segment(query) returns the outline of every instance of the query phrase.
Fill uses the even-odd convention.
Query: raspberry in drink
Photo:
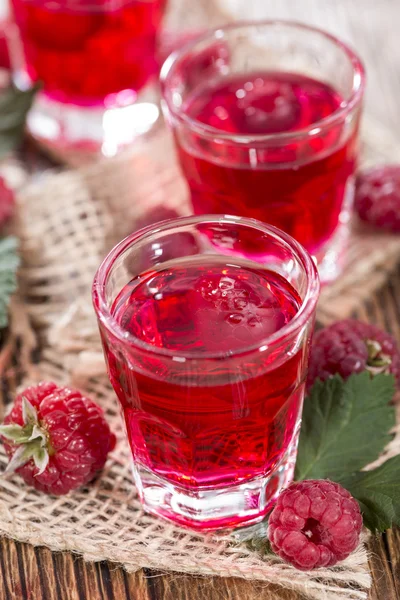
[[[343,143],[340,138],[340,128],[334,128],[327,134],[315,135],[311,141],[300,138],[270,149],[255,141],[253,147],[240,150],[233,146],[220,144],[218,139],[208,140],[206,144],[190,145],[178,137],[178,150],[182,167],[190,187],[195,214],[225,213],[249,216],[274,225],[286,231],[305,246],[310,253],[318,254],[338,228],[345,205],[345,196],[354,171],[356,152],[355,133]],[[318,123],[335,112],[340,107],[342,100],[340,94],[327,84],[295,73],[277,72],[255,72],[247,75],[215,81],[195,89],[186,99],[182,109],[187,116],[223,133],[254,136],[284,133],[294,133]]]

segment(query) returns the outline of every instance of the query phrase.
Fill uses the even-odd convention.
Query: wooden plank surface
[[[303,600],[299,595],[270,585],[236,579],[195,577],[177,574],[166,574],[145,570],[130,575],[116,565],[104,563],[91,564],[69,554],[52,553],[47,548],[36,548],[3,538],[0,542],[0,600]],[[400,48],[398,41],[400,26],[400,3],[395,0],[293,0],[230,0],[237,5],[238,14],[242,16],[245,5],[247,17],[290,17],[320,25],[342,36],[357,49],[366,63],[369,83],[367,101],[368,112],[389,127],[400,137]],[[380,538],[372,539],[369,545],[371,571],[374,579],[369,600],[400,600],[400,530],[395,530]],[[353,316],[374,322],[392,331],[400,341],[400,268],[366,305],[359,308]]]

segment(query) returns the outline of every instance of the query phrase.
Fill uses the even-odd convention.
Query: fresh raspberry
[[[13,407],[0,429],[7,453],[11,459],[6,470],[18,472],[26,483],[41,491],[57,495],[65,494],[89,482],[104,465],[109,451],[115,447],[116,439],[105,419],[102,409],[78,391],[65,387],[59,387],[51,382],[43,382],[38,385],[30,387],[16,397]]]
[[[379,373],[391,373],[396,377],[397,383],[400,388],[400,354],[396,342],[392,336],[376,326],[359,321],[350,319],[337,322],[315,333],[312,345],[309,366],[307,386],[311,386],[317,378],[325,380],[335,374],[340,374],[344,380],[354,373],[359,373],[365,370],[370,371],[373,375]]]
[[[14,197],[14,193],[7,185],[3,178],[0,175],[0,226],[2,226],[11,216],[13,212],[15,203]]]
[[[360,218],[365,221],[377,227],[385,229],[394,232],[400,232],[400,165],[388,165],[386,166],[373,168],[362,173],[358,176],[356,184],[355,203],[355,208]]]
[[[357,547],[362,527],[362,518],[358,504],[348,491],[336,483],[326,480],[308,480],[291,484],[279,497],[269,519],[268,535],[273,551],[300,570],[307,570],[323,567],[331,566],[344,559]]]

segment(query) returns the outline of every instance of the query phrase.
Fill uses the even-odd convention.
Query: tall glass
[[[158,120],[157,81],[159,67],[156,51],[156,41],[167,0],[11,0],[11,8],[16,26],[10,30],[10,48],[16,85],[23,88],[37,81],[42,82],[42,90],[29,117],[28,126],[32,134],[43,142],[61,149],[75,146],[81,150],[99,150],[106,155],[114,155],[121,146],[130,142],[138,135],[147,131]]]
[[[291,482],[296,456],[310,341],[319,289],[318,275],[310,255],[287,234],[255,220],[226,216],[206,216],[168,220],[135,233],[118,244],[105,259],[94,278],[93,295],[109,376],[120,403],[133,456],[134,479],[145,509],[181,524],[201,529],[230,527],[259,520],[266,514],[281,488]]]
[[[162,68],[163,109],[173,131],[183,172],[189,184],[195,214],[227,213],[256,218],[279,227],[294,237],[316,258],[322,281],[334,280],[340,270],[348,233],[348,223],[353,199],[354,177],[358,148],[358,134],[365,76],[361,61],[354,52],[339,40],[323,31],[293,22],[266,21],[231,25],[213,30],[171,55]]]

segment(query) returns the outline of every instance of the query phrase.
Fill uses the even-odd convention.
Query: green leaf
[[[295,480],[328,478],[337,481],[376,460],[384,448],[392,438],[389,432],[395,424],[395,409],[390,403],[395,391],[394,376],[379,374],[372,378],[368,372],[353,375],[344,381],[338,375],[324,382],[317,381],[312,388],[310,394],[305,400],[300,437]]]
[[[17,253],[18,243],[16,238],[12,236],[0,239],[0,328],[6,327],[8,323],[8,308],[11,295],[13,294],[17,287],[16,272],[20,262],[19,257]]]
[[[24,133],[26,117],[35,96],[40,86],[37,85],[25,91],[20,90],[11,84],[8,88],[0,91],[0,158],[17,148],[21,143]]]
[[[23,421],[24,425],[32,424],[38,424],[38,417],[36,409],[29,401],[24,395],[22,398],[22,405]]]
[[[21,467],[25,465],[28,461],[32,459],[38,445],[37,442],[30,442],[18,446],[6,468],[5,473],[10,473],[14,472]]]
[[[232,535],[236,542],[240,544],[244,544],[251,550],[255,551],[261,556],[273,554],[268,537],[268,520],[267,518],[255,525],[239,529],[233,532]]]
[[[30,441],[32,435],[31,430],[26,431],[22,426],[15,424],[11,424],[7,425],[0,425],[0,435],[15,444],[20,444],[25,443]]]
[[[5,473],[13,473],[32,459],[38,470],[37,475],[40,475],[47,467],[49,460],[48,450],[45,437],[41,437],[21,444],[17,447],[6,468]]]
[[[373,532],[377,531],[382,532],[389,528],[394,524],[400,525],[400,456],[398,455],[388,460],[382,465],[374,470],[356,473],[338,480],[358,501],[362,512],[365,526]]]
[[[47,449],[47,447],[42,444],[38,444],[36,451],[33,455],[34,464],[38,470],[37,476],[38,475],[42,474],[45,470],[49,462],[49,455]]]

